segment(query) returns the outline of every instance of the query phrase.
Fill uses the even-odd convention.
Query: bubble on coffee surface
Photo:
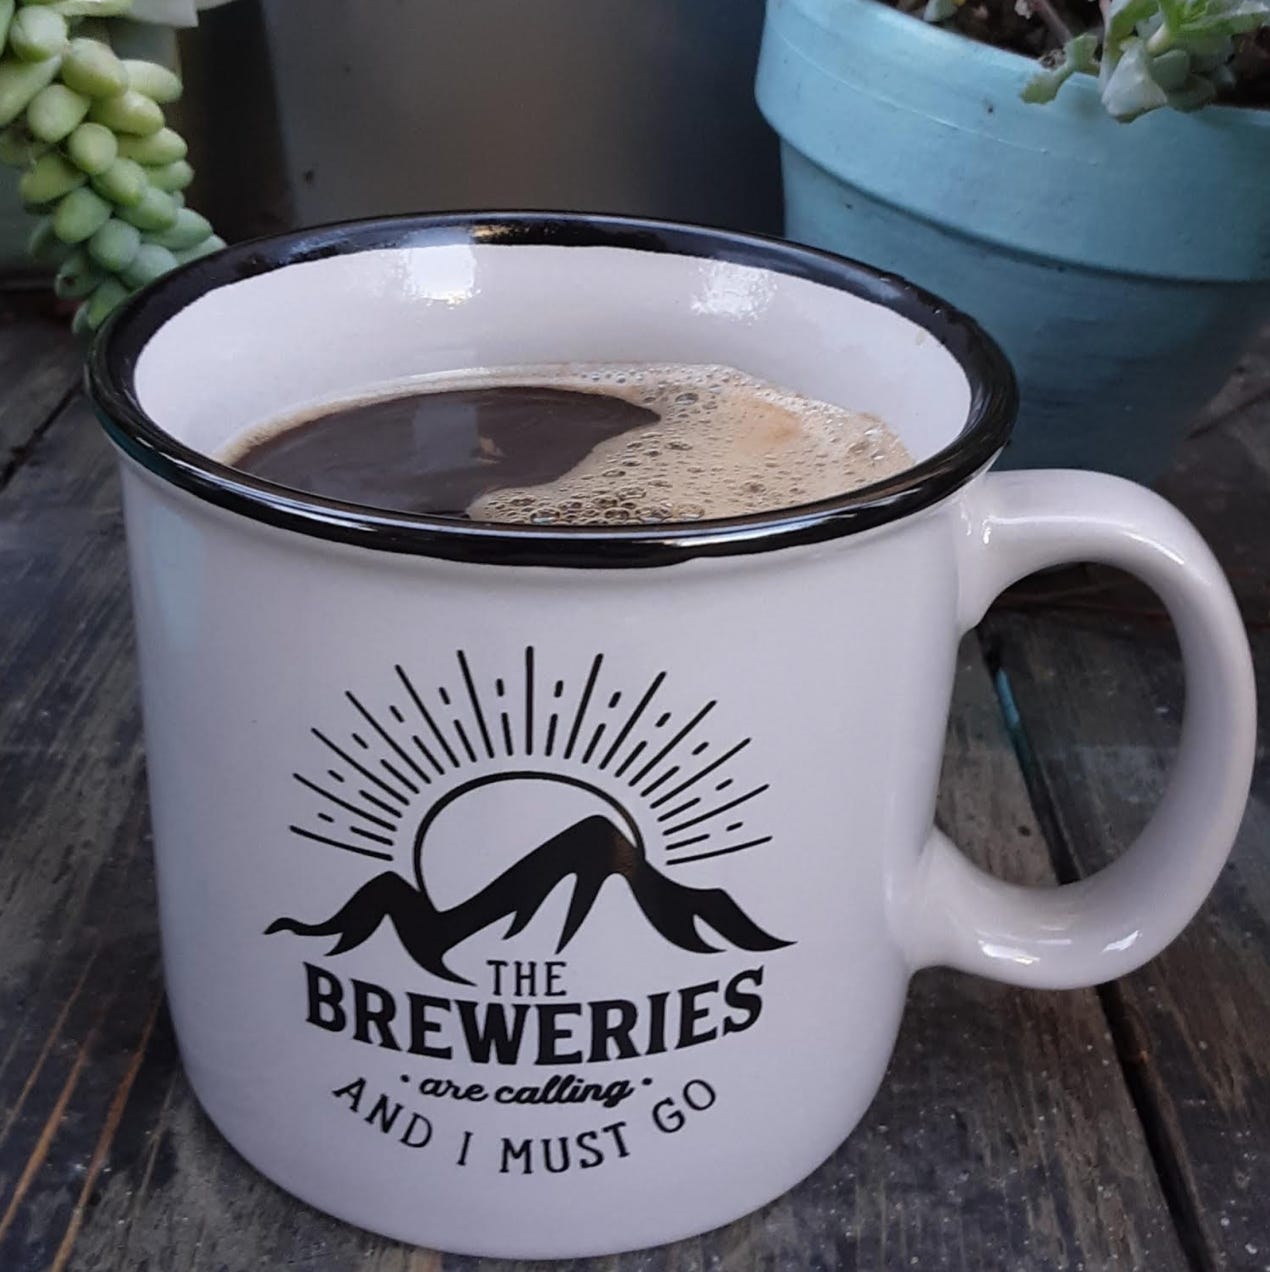
[[[694,521],[774,511],[835,497],[900,473],[913,462],[900,440],[875,417],[799,395],[725,365],[618,364],[614,365],[548,367],[515,372],[515,383],[542,383],[623,397],[658,414],[659,420],[601,443],[563,477],[535,486],[504,487],[482,495],[468,506],[468,515],[477,520],[545,525],[612,526]]]

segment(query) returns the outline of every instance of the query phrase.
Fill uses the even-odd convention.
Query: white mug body
[[[923,888],[942,857],[931,826],[958,640],[1000,579],[984,579],[986,466],[1005,438],[1014,397],[1007,369],[975,327],[904,286],[800,249],[704,231],[512,217],[401,222],[300,236],[178,275],[128,308],[97,349],[93,390],[122,455],[167,988],[184,1066],[208,1116],[251,1164],[308,1203],[363,1227],[441,1250],[510,1257],[583,1256],[663,1243],[719,1226],[779,1196],[829,1156],[861,1117],[883,1077],[914,966],[1002,959],[980,938],[964,958],[939,934],[955,922]],[[723,363],[884,418],[914,454],[914,472],[852,500],[727,523],[575,535],[537,527],[449,526],[345,508],[236,475],[215,461],[229,441],[260,420],[423,372],[617,360]],[[946,889],[969,906],[982,891],[959,875]],[[1025,982],[1032,964],[1015,950],[1006,971]],[[1053,981],[1096,978],[1097,957]]]

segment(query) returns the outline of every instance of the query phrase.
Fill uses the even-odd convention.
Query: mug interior
[[[232,491],[260,509],[308,509],[310,529],[330,523],[331,501],[270,486],[217,464],[216,455],[254,425],[393,382],[431,373],[561,363],[667,362],[729,365],[798,393],[877,416],[900,437],[916,464],[898,477],[819,505],[727,521],[580,531],[593,538],[665,540],[672,529],[687,536],[788,522],[790,513],[836,516],[838,533],[878,522],[867,511],[911,512],[917,490],[925,503],[973,476],[1003,445],[1013,411],[1013,381],[1002,356],[973,323],[902,282],[817,251],[748,236],[620,219],[510,216],[387,220],[314,231],[234,248],[171,276],[135,299],[112,321],[94,349],[89,380],[105,423],[122,447],[154,470],[224,504]],[[490,527],[505,537],[570,538],[565,527]],[[435,532],[437,519],[366,512],[368,520]]]
[[[211,458],[252,424],[392,381],[434,372],[576,362],[726,364],[810,397],[872,414],[888,424],[919,463],[951,444],[967,422],[971,394],[967,377],[951,353],[912,320],[867,299],[808,280],[733,262],[616,248],[465,243],[381,249],[294,264],[210,291],[173,316],[154,334],[137,363],[136,388],[141,407],[173,437]]]

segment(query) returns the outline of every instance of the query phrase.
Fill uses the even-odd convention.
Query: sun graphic
[[[770,844],[773,838],[750,820],[769,784],[744,780],[752,738],[719,738],[712,700],[692,710],[673,700],[664,671],[630,694],[599,653],[573,674],[545,674],[531,645],[513,674],[476,669],[461,649],[449,673],[426,683],[398,664],[374,708],[347,690],[348,722],[338,733],[312,728],[325,760],[324,774],[293,774],[308,800],[307,814],[289,828],[300,839],[387,863],[326,918],[278,917],[264,932],[336,938],[330,956],[356,949],[387,922],[416,965],[442,980],[473,984],[447,957],[473,935],[505,922],[500,940],[512,939],[530,923],[553,894],[568,898],[555,947],[561,953],[584,925],[608,880],[618,877],[630,903],[664,940],[684,951],[709,955],[729,946],[754,951],[776,949],[790,943],[762,927],[722,886],[662,873]]]
[[[624,831],[642,857],[655,852],[662,866],[675,868],[768,845],[773,837],[753,818],[769,785],[744,779],[751,738],[721,738],[714,727],[716,699],[688,709],[674,699],[664,670],[631,693],[601,653],[573,672],[545,674],[534,647],[529,646],[513,671],[475,668],[466,652],[458,650],[449,673],[426,680],[397,665],[371,708],[367,693],[345,692],[349,718],[344,730],[311,729],[324,764],[292,775],[306,795],[306,809],[289,830],[308,842],[409,867],[423,886],[422,852],[430,825],[451,805],[467,793],[499,783],[548,782],[591,793],[599,810]]]

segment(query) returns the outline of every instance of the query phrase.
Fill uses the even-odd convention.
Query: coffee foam
[[[381,385],[338,399],[327,399],[254,426],[236,437],[214,457],[230,466],[266,439],[319,417],[376,400],[494,385],[537,385],[617,396],[657,412],[661,419],[596,446],[585,459],[560,478],[537,486],[504,487],[477,498],[465,511],[475,520],[550,525],[631,525],[714,519],[777,511],[838,496],[902,472],[914,463],[899,438],[877,417],[799,395],[726,365],[570,363],[428,374]]]
[[[837,496],[902,472],[913,462],[900,440],[877,418],[800,395],[723,365],[617,364],[528,368],[484,379],[486,383],[540,384],[618,396],[658,412],[660,420],[600,444],[583,461],[557,480],[531,487],[508,487],[482,495],[466,509],[472,518],[485,521],[569,525],[633,525],[713,519],[776,511]],[[452,380],[436,387],[456,387]]]

